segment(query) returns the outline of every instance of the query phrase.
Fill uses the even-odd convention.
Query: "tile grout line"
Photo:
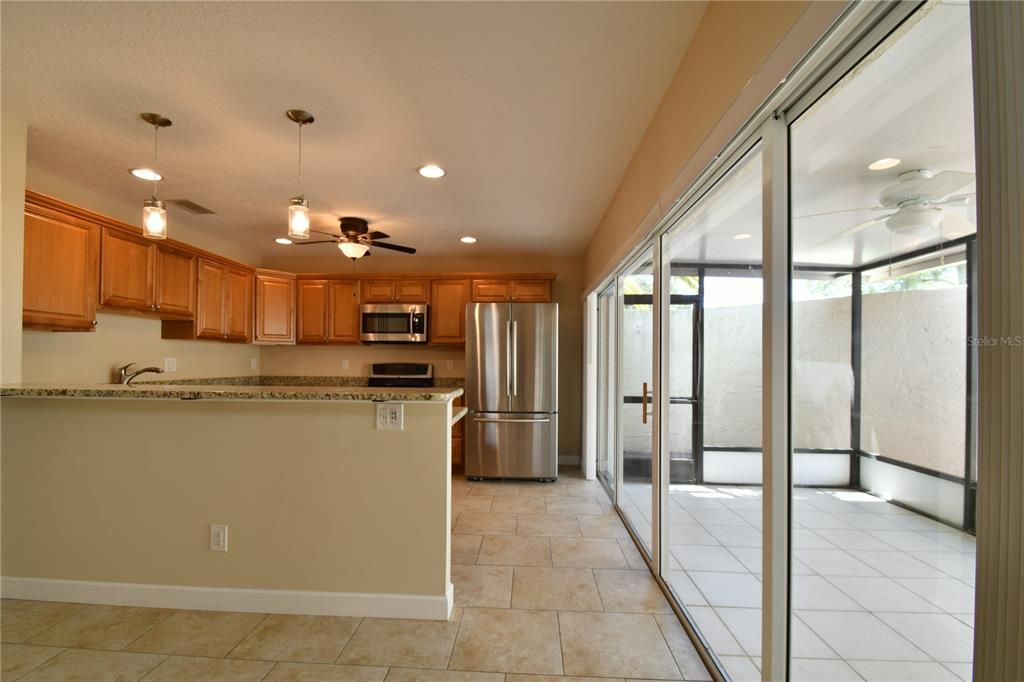
[[[166,617],[145,630],[136,637],[131,640],[119,649],[117,651],[125,652],[127,648],[159,626],[163,624],[176,614],[182,612],[182,610],[176,609],[170,609]]]
[[[238,646],[250,636],[267,620],[271,617],[271,614],[263,614],[263,617],[246,633],[222,656],[219,658],[228,659]]]

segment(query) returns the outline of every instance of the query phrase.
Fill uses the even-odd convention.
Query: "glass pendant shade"
[[[360,258],[366,254],[369,248],[366,244],[355,242],[350,242],[346,241],[339,244],[338,247],[343,253],[347,257],[354,260]]]
[[[292,239],[309,239],[310,225],[308,213],[308,204],[303,197],[299,196],[291,198],[288,210],[288,237]]]
[[[144,200],[143,215],[143,236],[150,239],[167,239],[167,220],[165,206],[164,202],[155,198]]]

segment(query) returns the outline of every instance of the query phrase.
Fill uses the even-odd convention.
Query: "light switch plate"
[[[228,552],[228,526],[225,524],[210,524],[210,551],[224,552]]]
[[[176,358],[172,357],[165,357],[164,362],[164,372],[175,372],[177,369],[177,363]]]
[[[349,360],[347,359],[342,359],[341,362],[341,369],[344,370],[348,370],[349,368]]]

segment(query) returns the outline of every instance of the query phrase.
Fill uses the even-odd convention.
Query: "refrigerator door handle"
[[[510,399],[512,395],[512,367],[511,342],[512,334],[511,330],[512,322],[506,319],[506,356],[505,360],[506,380],[506,394]]]
[[[472,419],[476,422],[485,423],[529,423],[533,424],[550,423],[551,419],[549,418],[532,419],[518,418],[503,419],[499,418],[487,418],[475,417]]]
[[[512,397],[518,396],[518,321],[512,321],[512,345],[511,349],[512,359]]]

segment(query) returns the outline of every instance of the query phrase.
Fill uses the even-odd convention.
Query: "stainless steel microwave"
[[[373,343],[427,343],[428,306],[424,304],[365,304],[361,306],[360,327],[360,337],[362,341]]]

